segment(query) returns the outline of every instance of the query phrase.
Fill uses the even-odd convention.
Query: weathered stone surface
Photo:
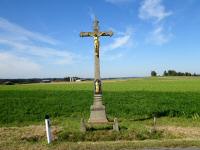
[[[118,132],[119,131],[119,127],[118,120],[117,118],[114,118],[113,130]]]
[[[106,114],[105,107],[106,106],[102,105],[102,96],[100,93],[99,95],[95,94],[94,96],[94,100],[93,104],[90,109],[91,110],[89,122],[92,123],[104,123],[108,122],[107,117],[106,119]]]

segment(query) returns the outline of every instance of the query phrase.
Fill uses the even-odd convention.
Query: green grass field
[[[0,85],[0,149],[84,149],[109,149],[132,148],[153,147],[168,146],[166,147],[181,146],[200,146],[200,78],[190,77],[168,77],[166,78],[142,78],[126,80],[103,81],[103,100],[106,107],[107,114],[110,121],[115,117],[119,118],[120,132],[116,132],[112,131],[112,125],[95,126],[91,128],[85,133],[80,132],[80,118],[89,119],[90,107],[93,101],[93,82],[69,83],[35,84],[13,85]],[[54,141],[49,147],[46,143],[46,139],[44,127],[44,118],[45,114],[49,114],[51,118]],[[156,132],[151,132],[153,121],[152,116],[157,116]],[[104,141],[112,141],[110,143]]]
[[[158,117],[166,116],[175,117],[179,117],[198,118],[200,114],[200,78],[188,78],[184,77],[180,78],[172,77],[170,78],[150,78],[134,79],[122,81],[105,81],[103,84],[103,100],[107,110],[108,118],[118,117],[120,119],[125,119],[132,120],[149,118],[155,115]],[[83,83],[46,84],[38,84],[16,85],[0,85],[0,123],[2,126],[10,124],[14,124],[18,125],[22,124],[35,123],[43,121],[45,114],[49,114],[53,118],[61,118],[65,117],[70,118],[76,118],[80,119],[81,117],[88,118],[89,116],[90,106],[93,100],[93,82],[87,82]]]

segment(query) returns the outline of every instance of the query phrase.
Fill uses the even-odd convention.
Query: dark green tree
[[[187,72],[185,72],[185,76],[191,76],[191,73]]]
[[[177,72],[174,70],[168,70],[168,75],[171,76],[177,76]]]
[[[151,76],[153,77],[157,76],[157,75],[156,71],[151,71]]]
[[[168,76],[168,74],[166,70],[165,70],[163,74],[163,76]]]

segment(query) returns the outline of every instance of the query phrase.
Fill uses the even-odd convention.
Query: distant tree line
[[[200,76],[200,74],[193,73],[187,72],[178,72],[174,70],[170,70],[166,71],[166,69],[163,74],[163,76]],[[153,77],[157,76],[157,75],[156,71],[151,71],[151,76]]]
[[[40,82],[44,83],[55,82],[60,82],[64,81],[68,82],[70,81],[69,77],[64,77],[66,78],[38,78],[22,79],[0,79],[0,84],[12,85],[15,84],[22,84],[37,83],[42,83]],[[74,77],[76,80],[80,78],[77,77]]]
[[[33,79],[0,79],[0,84],[5,84],[9,85],[18,84],[24,84],[33,83],[37,83],[41,82],[41,79],[35,78]]]
[[[199,74],[187,72],[178,72],[174,70],[170,70],[166,71],[166,69],[163,74],[163,76],[200,76]]]

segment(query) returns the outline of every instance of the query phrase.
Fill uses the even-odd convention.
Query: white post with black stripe
[[[51,128],[50,119],[48,115],[46,115],[45,118],[45,122],[46,130],[47,140],[48,144],[50,144],[52,140],[51,137]]]

